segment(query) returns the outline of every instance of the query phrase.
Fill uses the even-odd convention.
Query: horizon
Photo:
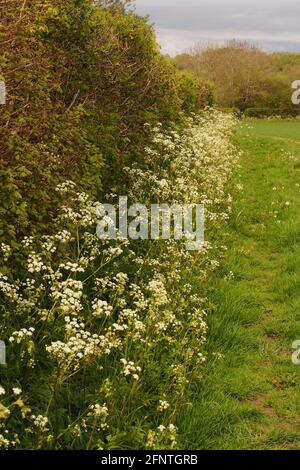
[[[225,12],[223,0],[202,0],[200,4],[197,0],[187,0],[183,3],[178,3],[173,0],[166,0],[162,3],[158,0],[136,0],[135,7],[137,14],[149,17],[154,29],[163,53],[173,56],[189,51],[192,47],[198,44],[219,45],[225,45],[229,40],[245,41],[267,52],[300,52],[300,35],[298,27],[298,19],[300,15],[300,2],[293,0],[287,0],[284,5],[278,0],[245,0],[242,4],[236,0],[227,0]],[[222,15],[216,15],[217,11],[222,11]]]

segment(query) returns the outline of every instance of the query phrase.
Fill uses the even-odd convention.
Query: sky
[[[221,44],[233,39],[248,41],[268,51],[300,51],[300,0],[135,0],[137,14],[149,15],[151,21],[154,25],[158,40],[162,47],[162,51],[171,55],[187,51],[197,43],[204,44],[210,43]]]

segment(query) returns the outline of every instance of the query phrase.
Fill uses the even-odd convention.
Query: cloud
[[[137,12],[144,15],[149,14],[151,20],[154,24],[158,39],[162,46],[164,52],[174,54],[181,52],[199,41],[205,41],[222,42],[231,39],[247,40],[262,47],[267,50],[300,50],[300,37],[299,28],[300,6],[299,0],[256,0],[187,0],[183,1],[171,0],[136,0]]]
[[[172,55],[189,50],[196,44],[200,43],[217,44],[223,44],[233,39],[242,41],[246,41],[268,51],[294,51],[296,52],[300,50],[300,34],[282,33],[279,38],[278,35],[269,33],[269,34],[258,31],[219,30],[209,30],[201,32],[163,28],[157,29],[157,37],[164,53]]]

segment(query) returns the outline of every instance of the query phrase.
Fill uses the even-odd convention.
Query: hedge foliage
[[[46,230],[56,212],[57,203],[54,188],[61,180],[74,179],[81,189],[97,194],[102,188],[109,189],[126,185],[123,169],[124,165],[142,159],[142,150],[149,137],[149,128],[145,124],[153,124],[159,121],[166,125],[171,121],[180,121],[183,112],[194,111],[212,101],[211,90],[188,74],[179,72],[169,60],[162,56],[151,28],[145,19],[124,10],[122,2],[93,2],[89,0],[7,0],[1,3],[0,50],[0,74],[5,80],[7,91],[7,105],[1,106],[0,125],[0,169],[1,181],[0,236],[3,241],[12,241],[30,229],[38,232]]]

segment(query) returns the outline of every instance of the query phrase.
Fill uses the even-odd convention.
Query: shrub
[[[37,233],[47,231],[56,210],[55,186],[67,178],[77,181],[82,190],[93,188],[94,196],[104,187],[106,191],[116,186],[126,187],[126,179],[123,170],[124,164],[141,160],[143,147],[149,137],[147,123],[154,125],[158,120],[164,124],[181,119],[183,110],[196,109],[196,105],[183,89],[173,64],[161,55],[152,30],[145,19],[116,6],[124,2],[100,2],[100,7],[90,0],[29,0],[23,3],[11,0],[5,4],[0,30],[1,47],[0,52],[0,73],[5,79],[7,91],[7,105],[1,107],[0,124],[0,171],[1,179],[0,238],[6,242],[25,234],[29,228]],[[115,8],[102,8],[109,5]]]
[[[267,117],[277,116],[281,116],[282,118],[287,117],[297,117],[299,114],[299,110],[295,107],[293,108],[249,108],[245,110],[245,116],[250,117],[262,118]]]
[[[203,108],[207,106],[212,106],[214,103],[214,94],[212,85],[208,82],[198,79],[194,74],[187,72],[180,72],[179,70],[178,75],[178,79],[177,79],[180,92],[180,96],[182,101],[182,109],[188,113],[195,112],[199,111],[199,108]]]

